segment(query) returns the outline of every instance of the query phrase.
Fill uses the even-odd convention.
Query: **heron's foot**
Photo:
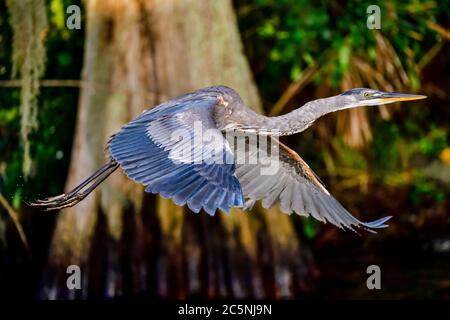
[[[85,198],[101,183],[113,172],[117,169],[119,165],[113,160],[109,162],[102,167],[76,187],[70,191],[66,193],[57,196],[51,197],[46,198],[42,200],[37,200],[29,205],[33,207],[38,207],[44,209],[47,211],[53,210],[57,210],[73,206],[80,202]]]
[[[33,207],[39,207],[45,209],[45,211],[57,210],[73,206],[82,200],[87,196],[87,192],[81,192],[73,194],[62,194],[58,196],[50,197],[28,204]]]
[[[41,200],[36,200],[36,202],[32,204],[35,206],[43,205],[56,201],[66,200],[69,197],[68,194],[64,193],[65,194],[57,195],[59,196],[48,197]]]

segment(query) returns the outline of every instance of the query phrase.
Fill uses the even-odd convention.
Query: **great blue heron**
[[[339,227],[354,230],[353,226],[364,228],[368,230],[386,227],[385,222],[391,217],[385,217],[372,222],[362,222],[350,214],[326,189],[322,182],[297,153],[278,141],[277,137],[302,132],[321,116],[335,111],[362,106],[374,106],[400,101],[422,99],[426,96],[382,91],[363,88],[352,89],[339,95],[309,102],[300,108],[281,116],[269,117],[257,113],[245,105],[238,94],[233,89],[223,86],[211,86],[177,97],[144,112],[138,117],[122,127],[120,131],[110,138],[107,148],[110,158],[109,162],[75,188],[67,193],[37,201],[30,205],[52,210],[61,209],[75,205],[83,199],[120,166],[129,178],[144,185],[147,192],[158,193],[167,198],[171,198],[177,205],[186,205],[197,214],[202,208],[212,216],[218,208],[226,212],[232,207],[250,208],[256,200],[262,200],[263,207],[270,207],[279,201],[281,210],[288,214],[295,212],[300,215],[311,216],[323,222],[329,222]],[[226,138],[228,132],[243,132],[267,139],[277,152],[278,170],[273,174],[261,174],[262,164],[236,161],[236,149],[232,149]],[[218,134],[220,138],[205,148],[203,139],[196,139],[196,125],[202,130]],[[201,161],[195,161],[191,158],[177,156],[175,151],[186,150],[195,150],[196,157],[200,155]],[[213,161],[211,151],[222,154],[225,161]],[[182,133],[183,139],[172,139],[174,130]],[[258,157],[270,157],[272,154],[262,152]],[[250,149],[246,148],[242,149],[245,154]]]

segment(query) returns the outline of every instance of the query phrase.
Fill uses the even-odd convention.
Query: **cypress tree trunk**
[[[142,187],[129,181],[119,169],[94,193],[75,207],[62,211],[59,215],[50,251],[47,270],[43,280],[41,295],[46,298],[112,297],[133,294],[180,298],[196,295],[211,297],[269,297],[292,296],[302,289],[304,281],[309,279],[310,266],[293,228],[292,220],[275,209],[269,211],[257,210],[249,214],[234,209],[230,215],[219,213],[211,217],[202,212],[197,215],[162,198],[145,194]],[[109,136],[145,109],[185,92],[210,85],[227,85],[238,91],[246,103],[261,111],[261,104],[243,50],[231,1],[160,1],[96,1],[86,1],[87,26],[82,89],[78,113],[78,120],[67,187],[69,189],[98,168],[106,161],[103,150]],[[68,290],[66,286],[66,267],[71,264],[80,265],[82,274],[82,290]]]

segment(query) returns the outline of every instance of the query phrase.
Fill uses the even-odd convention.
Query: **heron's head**
[[[396,102],[413,100],[417,100],[426,98],[426,96],[422,95],[400,93],[396,92],[384,92],[382,91],[364,88],[355,88],[341,94],[339,97],[345,101],[345,108],[348,108],[362,106],[374,106],[387,104]]]

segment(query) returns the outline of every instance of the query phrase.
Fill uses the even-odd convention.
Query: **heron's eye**
[[[364,92],[363,95],[366,99],[367,98],[370,96],[370,93],[368,92]]]

